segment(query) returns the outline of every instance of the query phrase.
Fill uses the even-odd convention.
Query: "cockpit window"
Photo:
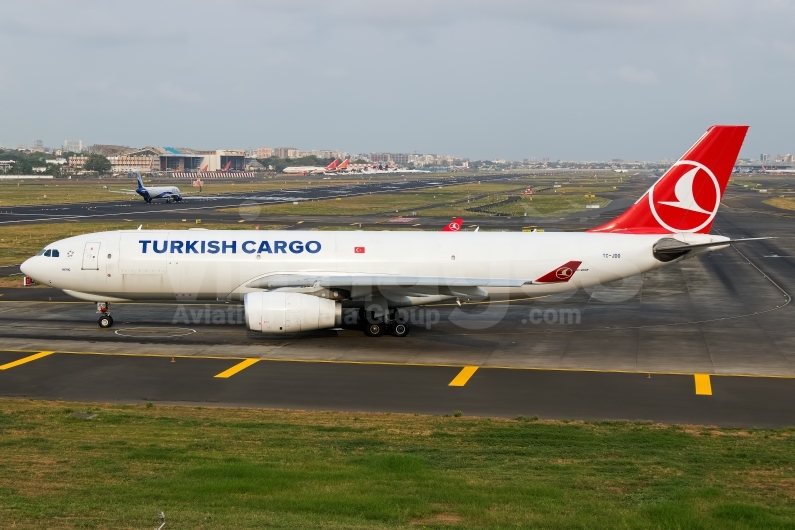
[[[52,249],[52,253],[51,256],[54,257],[59,257],[59,251],[56,249]]]
[[[47,249],[44,253],[43,255],[46,257],[50,257],[51,255],[51,250],[49,249]]]
[[[45,253],[47,249],[43,249],[36,255],[39,256],[43,256]]]

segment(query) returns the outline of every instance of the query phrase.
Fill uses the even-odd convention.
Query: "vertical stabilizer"
[[[716,125],[712,127],[631,207],[618,217],[601,226],[590,230],[590,232],[642,233],[709,233],[749,126]]]

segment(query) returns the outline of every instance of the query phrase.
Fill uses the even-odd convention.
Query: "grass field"
[[[764,203],[777,208],[791,211],[795,209],[795,198],[777,197],[762,201]]]
[[[527,184],[520,181],[513,181],[505,183],[466,184],[438,187],[421,190],[392,193],[379,193],[336,199],[300,202],[296,204],[279,204],[259,206],[246,206],[239,208],[229,208],[221,210],[248,213],[311,215],[315,214],[336,215],[375,214],[381,213],[388,214],[399,212],[411,212],[417,209],[436,204],[446,205],[459,201],[466,203],[467,198],[487,194],[497,194],[511,190],[518,190]]]
[[[73,404],[0,399],[0,528],[156,528],[156,509],[166,512],[168,528],[341,528],[551,528],[712,529],[793,528],[795,524],[795,430],[756,431],[611,422],[594,423],[480,419],[450,416],[445,417],[377,414],[290,412],[283,411]],[[90,421],[69,416],[74,411],[89,411],[98,415]]]
[[[521,194],[527,186],[539,186],[537,181],[529,179],[519,179],[502,183],[466,184],[440,187],[431,189],[393,193],[380,193],[336,199],[300,202],[296,204],[256,205],[221,209],[222,212],[233,212],[248,216],[275,214],[302,215],[369,215],[376,214],[409,216],[416,212],[418,216],[444,216],[469,218],[487,216],[488,213],[467,211],[471,208],[486,205],[503,200],[510,195]],[[515,215],[559,215],[584,210],[587,204],[606,204],[610,201],[603,198],[586,199],[584,195],[610,189],[603,186],[566,188],[555,193],[536,194],[531,205],[529,200],[523,200],[521,205],[516,203],[500,207],[494,210]]]

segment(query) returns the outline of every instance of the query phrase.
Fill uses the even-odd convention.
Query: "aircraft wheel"
[[[381,336],[384,332],[384,325],[381,323],[367,323],[364,329],[364,334],[369,337],[377,337]]]
[[[99,318],[98,323],[101,328],[110,328],[113,324],[113,318],[109,315],[104,315]]]
[[[390,329],[391,334],[396,337],[404,337],[408,335],[410,330],[408,323],[402,323],[398,322],[393,324]]]

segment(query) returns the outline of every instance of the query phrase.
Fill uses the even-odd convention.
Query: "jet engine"
[[[244,295],[244,304],[247,327],[251,330],[267,333],[286,333],[331,328],[341,323],[341,304],[335,301],[301,293],[279,292],[255,292]]]

